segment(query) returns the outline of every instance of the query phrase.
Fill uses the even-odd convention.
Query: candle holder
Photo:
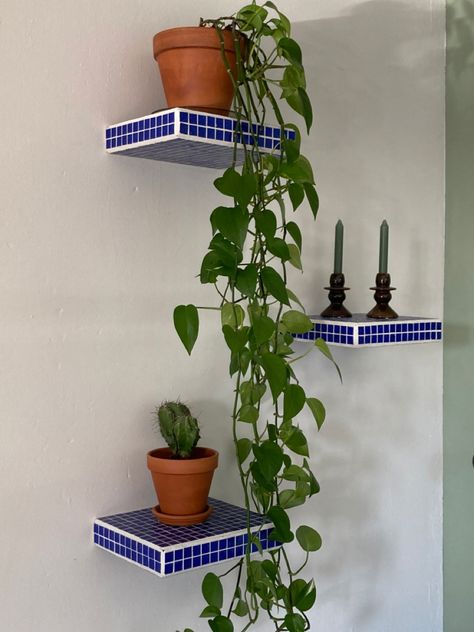
[[[343,303],[346,297],[345,292],[351,288],[345,287],[345,279],[343,273],[332,273],[330,276],[330,286],[323,289],[329,290],[329,295],[330,304],[321,314],[322,317],[329,318],[348,318],[353,315],[344,307]]]
[[[398,318],[398,315],[388,304],[392,298],[391,291],[396,289],[390,285],[391,280],[390,278],[390,274],[383,272],[379,272],[376,276],[376,286],[369,288],[375,291],[374,296],[376,304],[371,311],[367,314],[367,318],[380,319],[394,319]]]

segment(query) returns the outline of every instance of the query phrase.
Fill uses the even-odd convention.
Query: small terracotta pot
[[[233,99],[233,87],[221,55],[221,43],[216,29],[211,27],[179,27],[157,33],[153,40],[154,57],[159,67],[168,107],[182,107],[227,115]],[[226,56],[235,78],[236,75],[236,57],[232,32],[226,29],[223,34]],[[243,50],[245,41],[242,37],[240,50]]]
[[[187,459],[176,459],[169,448],[161,448],[150,451],[147,455],[147,464],[151,473],[159,504],[159,512],[165,515],[173,516],[173,524],[181,524],[175,516],[183,516],[182,524],[192,524],[202,521],[202,515],[207,509],[208,497],[214,471],[218,464],[218,452],[212,449],[199,447],[194,449],[191,457]],[[189,516],[196,516],[196,519],[190,522]]]

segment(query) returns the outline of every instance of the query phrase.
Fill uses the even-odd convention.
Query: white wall
[[[0,423],[0,630],[7,632],[113,631],[208,629],[198,615],[200,571],[162,581],[91,546],[90,535],[92,517],[151,505],[154,500],[143,454],[158,443],[150,425],[152,407],[164,398],[183,396],[202,417],[204,441],[220,449],[222,458],[213,493],[239,501],[239,492],[232,466],[228,416],[231,385],[226,376],[227,357],[212,317],[204,318],[201,337],[190,360],[174,335],[170,318],[173,306],[183,301],[204,304],[214,296],[194,278],[209,238],[208,214],[218,199],[211,185],[213,171],[107,156],[102,148],[103,126],[163,107],[164,101],[150,48],[154,31],[232,10],[232,2],[175,2],[104,0],[100,3],[45,0],[4,3],[0,16],[1,162],[0,286],[1,290]],[[443,233],[444,17],[442,0],[281,0],[280,5],[296,23],[294,35],[302,40],[317,122],[305,149],[316,164],[322,203],[319,220],[314,227],[306,210],[305,277],[294,276],[293,286],[313,312],[321,309],[332,257],[333,227],[339,216],[346,225],[345,270],[350,290],[348,304],[355,311],[368,310],[377,262],[378,225],[385,216],[391,227],[390,269],[396,290],[393,303],[400,313],[442,314]],[[320,595],[313,626],[321,632],[439,632],[441,628],[441,344],[372,350],[335,350],[346,380],[342,388],[324,359],[314,356],[299,366],[305,385],[327,403],[328,423],[314,442],[314,463],[323,491],[301,516],[321,530],[325,548],[312,561]]]

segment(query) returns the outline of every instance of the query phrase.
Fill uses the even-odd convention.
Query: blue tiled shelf
[[[388,345],[393,345],[434,342],[442,340],[442,321],[438,319],[403,316],[393,320],[381,320],[369,319],[365,314],[354,314],[352,318],[342,319],[330,319],[317,316],[309,316],[314,324],[313,330],[303,334],[296,334],[294,338],[304,341],[313,341],[320,337],[332,345],[352,348],[369,347],[378,347]]]
[[[279,152],[282,129],[278,126],[251,127],[244,121],[240,130],[236,129],[236,120],[226,116],[216,115],[179,108],[173,108],[106,127],[105,135],[105,149],[110,153],[182,164],[222,169],[227,168],[232,162],[233,158],[235,133],[241,144],[237,152],[237,163],[243,162],[243,145],[251,146],[256,140],[261,152]],[[285,135],[293,140],[296,133],[292,130],[285,130]]]
[[[94,544],[161,577],[167,576],[245,556],[248,539],[246,525],[246,514],[244,509],[217,499],[209,498],[209,503],[213,508],[213,513],[205,523],[183,527],[163,525],[153,516],[150,508],[98,518],[93,522]],[[270,540],[269,535],[274,526],[266,518],[256,513],[251,513],[251,530],[260,541],[263,550],[278,547],[278,543]],[[259,549],[255,543],[251,543],[253,553]]]

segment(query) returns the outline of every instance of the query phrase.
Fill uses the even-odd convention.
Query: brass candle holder
[[[321,316],[327,318],[350,318],[352,315],[343,304],[346,297],[345,292],[351,288],[345,287],[345,279],[343,273],[332,273],[330,276],[330,285],[324,289],[329,290],[328,298],[329,296],[330,304],[321,314]]]
[[[396,289],[390,285],[391,281],[390,274],[383,272],[379,272],[376,276],[376,285],[370,289],[375,291],[374,296],[376,304],[373,308],[367,315],[368,318],[379,319],[394,319],[398,318],[398,314],[388,305],[392,297],[391,292]]]

